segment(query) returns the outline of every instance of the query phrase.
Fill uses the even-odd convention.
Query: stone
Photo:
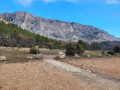
[[[86,71],[91,73],[91,71],[87,69]]]
[[[58,55],[63,55],[64,53],[60,51],[59,50]]]
[[[79,58],[79,55],[77,54],[74,55],[75,58]]]
[[[58,58],[63,59],[64,59],[66,55],[64,53],[63,55],[59,55]]]
[[[31,59],[32,61],[33,57],[31,56],[27,56],[27,59]]]
[[[37,54],[36,57],[36,59],[42,59],[43,58],[42,54]]]
[[[97,55],[100,57],[102,57],[102,55],[100,54]]]
[[[0,60],[6,60],[6,56],[0,56]]]
[[[86,57],[92,57],[90,55],[86,55]]]
[[[66,55],[62,52],[61,51],[59,52],[58,53],[57,57],[61,59],[64,59]]]
[[[112,56],[110,54],[106,54],[106,56]]]

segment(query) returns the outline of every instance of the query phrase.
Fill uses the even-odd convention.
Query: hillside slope
[[[18,27],[18,25],[9,23],[7,25],[4,21],[6,20],[2,19],[1,18],[0,25],[0,46],[5,46],[9,47],[7,46],[22,47],[33,47],[37,45],[42,48],[48,48],[52,49],[53,48],[57,49],[58,48],[62,48],[63,45],[61,41],[59,41],[49,38],[42,36],[41,35],[32,33],[26,30],[21,29],[23,28]]]
[[[0,18],[1,17],[10,22],[16,24],[22,28],[23,29],[25,29],[31,32],[45,36],[50,38],[54,38],[55,39],[70,42],[68,41],[73,41],[75,42],[79,40],[82,40],[88,43],[94,42],[94,41],[98,42],[105,41],[120,41],[120,39],[115,37],[100,29],[93,26],[87,25],[83,25],[78,23],[70,22],[66,22],[58,20],[48,19],[43,18],[41,17],[35,16],[27,12],[19,11],[20,12],[10,13],[4,13],[0,14]]]

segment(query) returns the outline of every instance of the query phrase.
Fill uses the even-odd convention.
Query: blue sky
[[[6,12],[10,12],[11,13],[17,11],[26,11],[34,15],[39,16],[46,18],[53,19],[57,19],[65,21],[77,22],[82,24],[91,25],[92,25],[99,28],[103,29],[103,30],[108,32],[108,33],[120,38],[120,0],[1,0],[0,7],[0,13]]]

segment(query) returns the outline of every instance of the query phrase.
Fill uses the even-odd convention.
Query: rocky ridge
[[[51,38],[55,39],[69,42],[72,41],[77,42],[78,40],[82,40],[88,43],[94,42],[111,41],[120,41],[120,39],[115,37],[100,29],[90,25],[83,25],[78,23],[72,22],[68,22],[52,19],[47,19],[37,16],[35,16],[27,12],[19,11],[18,12],[10,13],[1,13],[0,16],[1,17],[6,20],[12,23],[16,24],[22,28],[23,29],[25,29],[31,32],[45,36]]]

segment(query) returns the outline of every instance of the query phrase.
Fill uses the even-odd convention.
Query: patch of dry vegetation
[[[0,63],[4,63],[2,62],[8,63],[12,63],[23,62],[27,62],[31,59],[27,59],[27,56],[33,56],[34,58],[35,55],[29,53],[29,49],[27,48],[22,48],[17,51],[16,50],[12,50],[11,48],[2,47],[4,48],[0,48],[0,56],[3,56],[1,55],[6,56],[7,60],[0,60]]]
[[[0,56],[2,56],[2,55],[7,57],[7,60],[4,60],[0,61],[0,63],[4,62],[9,63],[24,62],[27,62],[31,60],[26,58],[28,57],[26,56],[30,56],[34,57],[33,60],[35,60],[35,58],[36,54],[30,54],[30,50],[29,52],[30,48],[21,48],[16,51],[17,48],[13,48],[15,49],[13,52],[12,48],[8,47],[0,47]],[[45,49],[39,49],[41,54],[43,54],[46,59],[47,56],[46,55],[50,56],[50,59],[52,55],[52,57],[56,55],[57,55],[59,51],[62,51],[58,49],[51,49],[53,50]],[[65,50],[61,50],[64,52],[65,52]]]
[[[88,60],[95,59],[103,59],[107,58],[105,59],[116,58],[120,58],[120,54],[118,53],[117,53],[114,55],[109,56],[105,55],[102,55],[101,51],[102,52],[101,50],[95,51],[90,51],[86,50],[85,53],[78,58],[72,57],[74,56],[70,57],[71,56],[67,57],[67,55],[65,59],[61,59],[61,61],[66,61],[73,60],[77,60],[90,59]],[[90,57],[87,57],[88,54]],[[108,52],[106,51],[105,51],[106,53]],[[100,55],[102,56],[99,56]],[[58,58],[57,57],[57,59],[58,59]]]

